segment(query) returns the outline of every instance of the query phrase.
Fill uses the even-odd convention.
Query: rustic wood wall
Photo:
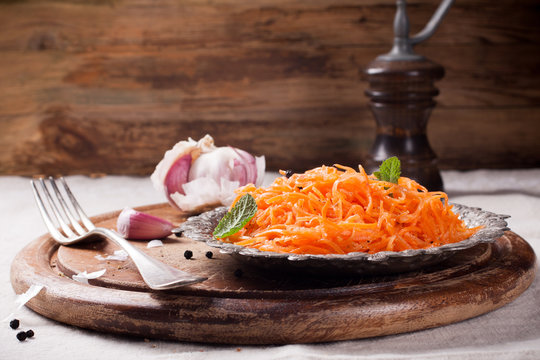
[[[230,144],[266,156],[269,169],[304,169],[326,163],[356,164],[363,161],[374,139],[375,125],[364,94],[366,83],[363,70],[372,59],[390,49],[395,0],[249,0],[17,1],[0,1],[0,174],[69,173],[149,174],[166,149],[181,139],[212,133],[219,145]],[[447,68],[445,78],[437,84],[441,92],[428,128],[429,138],[443,168],[468,169],[540,166],[540,21],[540,6],[536,0],[509,1],[457,0],[434,37],[415,50]],[[438,0],[410,0],[408,7],[413,33],[421,29],[438,5]]]

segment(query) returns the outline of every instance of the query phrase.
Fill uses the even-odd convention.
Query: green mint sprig
[[[401,168],[399,159],[394,156],[383,161],[378,171],[373,173],[378,180],[380,180],[397,184],[401,174]]]
[[[220,221],[214,230],[213,236],[217,238],[223,238],[235,234],[247,224],[254,216],[257,210],[257,205],[255,200],[251,194],[245,194],[239,199],[230,211],[226,213],[224,217]]]

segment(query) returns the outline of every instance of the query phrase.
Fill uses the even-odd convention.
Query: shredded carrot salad
[[[258,209],[255,215],[242,230],[222,240],[232,243],[265,251],[300,254],[344,254],[352,252],[375,253],[381,251],[399,251],[433,247],[461,241],[473,235],[479,228],[467,228],[452,210],[452,206],[448,204],[448,196],[443,192],[430,192],[412,179],[400,177],[397,184],[378,180],[372,175],[368,176],[361,166],[358,171],[348,167],[336,165],[334,167],[322,166],[300,174],[279,177],[267,188],[247,185],[237,190],[238,196],[235,201],[248,192],[256,199]]]

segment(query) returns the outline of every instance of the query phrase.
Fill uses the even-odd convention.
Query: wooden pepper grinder
[[[377,124],[377,135],[366,165],[368,171],[375,171],[382,161],[391,156],[396,156],[401,160],[402,175],[412,178],[432,191],[443,190],[443,185],[435,154],[430,145],[426,133],[427,123],[432,110],[436,104],[433,99],[439,92],[433,83],[444,76],[444,68],[420,55],[414,53],[413,46],[429,38],[435,31],[440,22],[449,9],[454,0],[443,0],[425,28],[415,36],[409,38],[409,24],[405,0],[397,0],[397,8],[394,24],[394,40],[393,47],[389,53],[379,56],[369,64],[366,70],[369,87],[365,93],[370,99],[370,105]]]

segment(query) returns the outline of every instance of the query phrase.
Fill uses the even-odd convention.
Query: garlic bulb
[[[243,150],[228,146],[222,147],[215,147],[213,138],[207,134],[197,142],[190,138],[186,141],[181,141],[165,153],[164,157],[157,166],[151,177],[154,187],[165,195],[170,204],[181,210],[190,212],[199,210],[211,205],[229,205],[234,199],[235,195],[234,190],[241,186],[251,183],[257,186],[261,185],[264,177],[265,167],[265,156],[256,157]]]

